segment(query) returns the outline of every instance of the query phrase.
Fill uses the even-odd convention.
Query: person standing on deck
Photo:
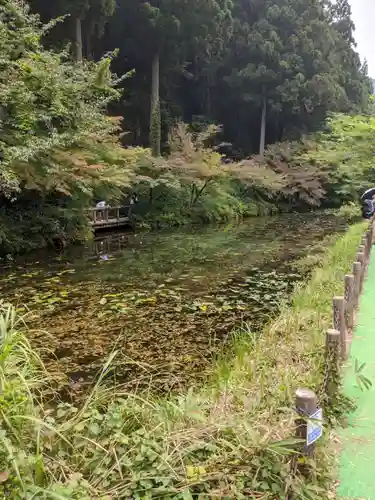
[[[103,210],[97,211],[97,217],[99,217],[99,219],[104,219],[104,213],[104,209],[108,207],[107,202],[103,200],[104,201],[99,201],[96,205],[96,209],[103,209]]]
[[[134,205],[138,203],[138,198],[137,193],[133,192],[130,197],[130,205]]]

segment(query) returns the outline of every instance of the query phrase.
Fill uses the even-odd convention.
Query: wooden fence
[[[101,229],[114,227],[118,227],[133,223],[132,211],[134,206],[132,205],[128,205],[124,206],[111,207],[99,208],[95,208],[87,209],[86,213],[89,218],[91,227],[94,231]]]
[[[374,223],[372,219],[368,228],[361,239],[351,273],[346,275],[344,279],[344,295],[332,298],[332,327],[326,333],[325,364],[323,382],[318,395],[310,389],[302,388],[297,389],[295,396],[296,409],[298,416],[296,422],[296,437],[302,439],[302,445],[298,450],[299,454],[295,458],[294,464],[296,468],[305,469],[304,461],[301,456],[313,456],[316,442],[322,431],[322,413],[318,406],[319,402],[324,401],[328,403],[334,401],[338,394],[341,378],[341,365],[349,356],[353,333],[356,322],[356,316],[371,254],[374,227]]]

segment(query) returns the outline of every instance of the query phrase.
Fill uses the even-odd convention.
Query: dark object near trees
[[[138,203],[139,201],[138,196],[136,192],[133,192],[130,197],[130,205],[133,205]]]
[[[371,199],[363,199],[362,202],[362,215],[365,219],[369,219],[373,216],[374,212],[374,208],[373,203]]]
[[[375,193],[375,187],[373,187],[364,192],[362,196],[361,197],[361,201],[372,200],[373,197]]]
[[[365,191],[361,197],[362,205],[362,214],[365,219],[369,219],[373,216],[374,212],[374,203],[373,198],[375,194],[375,187],[374,187]]]
[[[225,156],[222,156],[221,159],[221,163],[224,164],[228,164],[232,163],[231,159]]]
[[[67,242],[65,238],[61,237],[56,237],[52,238],[53,247],[58,251],[62,251],[67,246]]]
[[[371,218],[373,214],[373,212],[371,212],[365,208],[362,210],[362,214],[363,218],[367,219],[371,219]]]

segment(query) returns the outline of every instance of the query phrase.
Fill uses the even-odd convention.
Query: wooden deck
[[[95,231],[102,229],[120,227],[132,225],[132,212],[133,204],[128,206],[124,206],[104,208],[92,208],[87,210],[86,212],[90,220],[91,228]]]

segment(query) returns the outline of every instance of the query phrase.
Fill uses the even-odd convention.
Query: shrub
[[[0,10],[0,29],[1,49],[0,100],[2,133],[0,139],[1,160],[0,179],[0,201],[6,210],[1,222],[2,239],[10,252],[31,247],[26,239],[31,233],[25,234],[25,242],[19,241],[22,234],[19,229],[24,220],[36,225],[30,230],[43,229],[48,239],[54,235],[53,230],[54,225],[47,221],[55,209],[55,226],[62,225],[67,232],[72,227],[71,239],[75,239],[76,228],[81,235],[83,227],[83,218],[78,216],[79,221],[70,226],[69,221],[75,219],[74,210],[83,211],[96,196],[118,199],[129,184],[131,172],[117,137],[119,125],[118,120],[110,118],[105,113],[107,103],[118,95],[114,88],[116,81],[109,71],[110,56],[97,63],[75,64],[68,59],[67,52],[58,53],[45,50],[40,42],[49,26],[42,26],[38,18],[30,14],[26,3],[16,0],[5,0]],[[18,234],[13,238],[12,232],[14,228]],[[43,243],[43,237],[38,237],[39,242]],[[44,214],[46,221],[40,224]]]
[[[218,132],[217,127],[210,127],[199,133],[192,133],[185,124],[179,123],[170,133],[170,155],[166,158],[153,158],[144,154],[136,169],[136,180],[132,188],[140,194],[140,198],[149,200],[140,215],[151,221],[157,220],[160,224],[176,225],[192,222],[217,222],[239,217],[258,214],[275,210],[274,201],[283,182],[280,176],[271,170],[258,165],[254,162],[247,161],[237,164],[223,165],[219,154],[205,145],[210,137]]]

